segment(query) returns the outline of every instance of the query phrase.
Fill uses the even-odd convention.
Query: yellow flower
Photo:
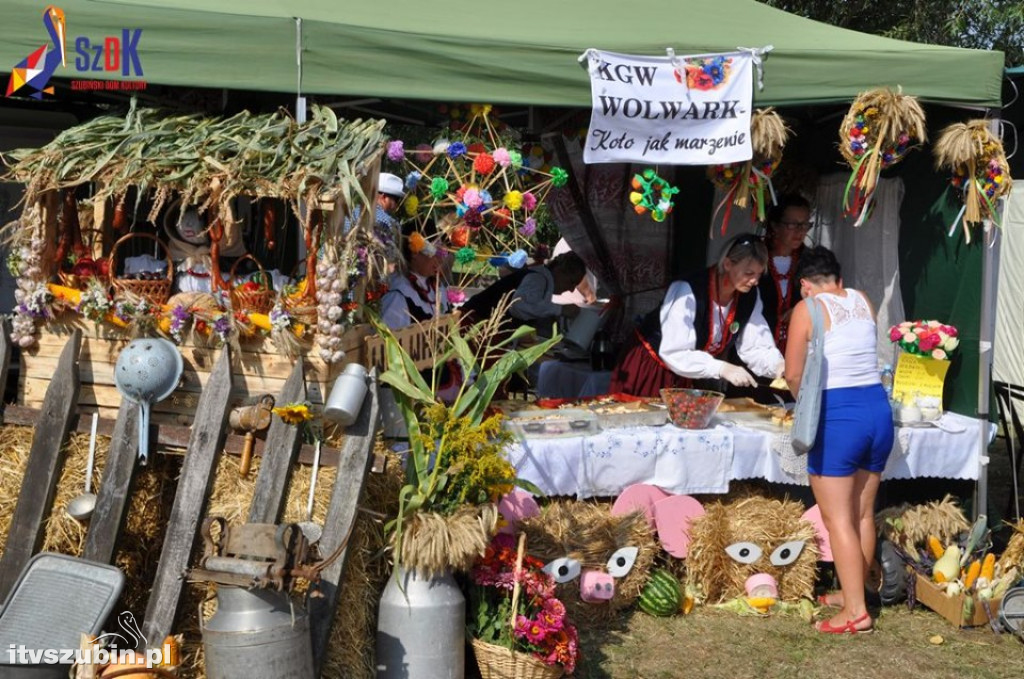
[[[517,190],[512,190],[507,193],[504,198],[505,205],[512,210],[517,210],[521,208],[523,203],[523,196],[521,192]]]
[[[419,198],[414,195],[410,195],[405,199],[404,208],[405,212],[408,217],[414,217],[417,213],[419,205]]]
[[[294,403],[274,408],[273,412],[279,416],[286,424],[296,425],[312,419],[313,415],[308,405],[304,404]]]

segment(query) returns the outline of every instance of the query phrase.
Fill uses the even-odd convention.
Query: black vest
[[[705,269],[679,279],[688,283],[695,298],[694,332],[696,336],[695,349],[702,350],[707,343],[711,330],[709,323],[709,305],[708,286],[711,269]],[[757,298],[757,289],[753,288],[748,293],[739,294],[734,322],[738,324],[739,329],[731,335],[728,342],[715,356],[718,357],[726,355],[752,314]],[[643,317],[636,329],[655,352],[659,351],[663,332],[660,319],[661,304]]]
[[[526,276],[532,273],[538,273],[526,268],[515,271],[501,278],[490,286],[470,298],[460,309],[463,322],[476,323],[490,318],[503,296],[516,290]]]

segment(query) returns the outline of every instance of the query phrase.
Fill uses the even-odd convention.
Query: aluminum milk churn
[[[359,414],[363,402],[368,390],[367,383],[367,373],[365,367],[356,363],[350,363],[345,368],[342,374],[336,379],[326,403],[323,412],[325,418],[343,426],[348,426],[354,423]]]
[[[308,616],[302,606],[291,599],[287,593],[264,589],[249,590],[238,587],[217,585],[217,611],[202,629],[207,679],[313,679],[314,673]]]
[[[415,572],[399,569],[397,576],[390,577],[380,599],[376,647],[377,679],[464,679],[465,645],[465,599],[450,572],[431,578],[418,577]]]

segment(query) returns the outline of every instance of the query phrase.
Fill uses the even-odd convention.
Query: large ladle
[[[319,541],[322,535],[322,526],[312,520],[313,514],[316,486],[320,462],[321,452],[321,440],[317,438],[314,445],[314,457],[307,506],[307,519],[297,525],[310,545],[312,545]]]
[[[66,511],[75,521],[84,522],[89,520],[96,506],[97,496],[91,492],[91,484],[95,458],[96,439],[99,414],[93,412],[85,478],[84,492],[71,500],[66,507]]]
[[[145,338],[131,341],[119,355],[115,367],[115,384],[122,396],[140,405],[139,428],[139,461],[144,467],[148,460],[149,421],[151,404],[165,399],[177,388],[183,369],[183,359],[177,347],[169,341],[161,338]]]

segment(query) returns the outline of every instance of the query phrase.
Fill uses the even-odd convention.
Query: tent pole
[[[297,71],[296,94],[296,122],[301,124],[306,122],[307,116],[306,99],[302,94],[302,69],[303,65],[302,56],[302,17],[295,17],[296,33],[296,49]]]
[[[999,250],[1002,238],[995,232],[996,227],[994,223],[990,226],[992,230],[983,241],[982,280],[982,289],[979,340],[978,402],[977,411],[979,422],[980,465],[973,515],[975,519],[981,514],[987,514],[988,496],[988,458],[990,400],[996,308],[996,292],[999,263]],[[989,129],[996,137],[1000,136],[1000,117],[995,116],[989,119]],[[1001,198],[996,205],[997,214],[993,216],[993,222],[1000,220],[1004,202]]]

